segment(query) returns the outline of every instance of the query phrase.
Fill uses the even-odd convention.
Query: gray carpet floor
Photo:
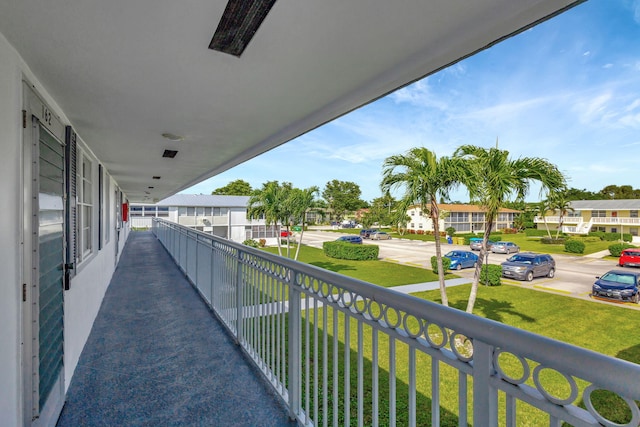
[[[151,232],[132,232],[128,240],[72,379],[58,427],[77,426],[292,426],[285,409],[212,314],[165,250]]]

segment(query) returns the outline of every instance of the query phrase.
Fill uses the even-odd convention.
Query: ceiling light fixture
[[[243,52],[255,34],[274,4],[276,0],[229,0],[209,46],[210,49],[233,55],[239,57]]]
[[[171,141],[173,141],[175,142],[184,140],[185,138],[182,136],[171,133],[162,133],[162,137]]]

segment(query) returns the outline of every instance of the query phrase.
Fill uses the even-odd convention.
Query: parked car
[[[369,238],[371,237],[369,236],[379,230],[373,229],[361,229],[359,233],[360,237],[364,238],[363,239]]]
[[[335,240],[337,241],[341,241],[349,243],[360,244],[364,243],[361,237],[356,235],[350,235],[348,236],[342,236]]]
[[[470,249],[473,250],[480,251],[482,246],[482,238],[471,238],[470,241]],[[495,243],[493,240],[488,240],[487,243],[487,250],[491,250],[492,245]]]
[[[520,250],[519,246],[512,242],[503,241],[499,241],[494,243],[491,247],[491,253],[502,253],[506,254],[515,253],[519,252]]]
[[[597,278],[592,288],[592,296],[601,297],[619,300],[628,300],[638,304],[640,300],[639,286],[640,282],[640,271],[618,270],[612,270]]]
[[[373,240],[389,240],[392,238],[391,237],[388,233],[381,231],[375,231],[369,235],[369,238]]]
[[[627,249],[624,249],[621,254],[619,258],[619,262],[618,263],[620,267],[627,267],[625,266],[634,267],[640,267],[640,248],[631,248]]]
[[[474,253],[469,251],[451,251],[443,256],[451,260],[450,269],[453,270],[459,270],[463,268],[467,268],[476,267],[479,256]]]
[[[291,236],[294,234],[290,231],[284,230],[282,230],[280,234],[280,235],[282,238],[286,238]]]
[[[509,258],[501,264],[502,270],[502,276],[519,280],[531,281],[535,277],[547,277],[552,278],[555,274],[556,264],[554,259],[548,254],[520,253]]]

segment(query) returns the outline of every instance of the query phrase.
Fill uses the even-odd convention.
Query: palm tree
[[[418,204],[422,212],[428,214],[433,223],[440,290],[443,305],[448,306],[448,300],[444,280],[444,271],[442,265],[442,257],[439,224],[439,207],[437,202],[438,198],[448,199],[449,191],[456,187],[461,176],[462,178],[461,162],[447,157],[438,158],[433,152],[423,147],[419,147],[409,150],[405,155],[396,155],[386,158],[383,164],[383,178],[381,184],[382,190],[386,192],[392,189],[404,187],[405,193],[397,210],[406,215],[407,207]]]
[[[247,217],[250,219],[255,219],[264,218],[266,226],[273,224],[277,225],[278,223],[285,224],[287,232],[289,231],[289,211],[287,201],[291,188],[290,184],[285,183],[281,186],[277,181],[270,181],[263,184],[262,188],[254,190],[248,202]],[[280,239],[280,235],[277,236],[278,254],[282,256]]]
[[[546,212],[552,209],[548,200],[543,200],[539,202],[538,202],[536,206],[537,213],[539,213],[541,217],[542,216],[549,239],[552,237],[549,228],[546,218]]]
[[[564,176],[555,165],[542,158],[526,157],[510,160],[508,151],[495,148],[487,148],[470,145],[463,145],[456,150],[453,157],[465,161],[467,165],[464,183],[468,190],[471,199],[480,203],[485,210],[485,227],[482,246],[478,263],[475,271],[466,312],[471,313],[475,304],[482,265],[486,250],[486,244],[499,211],[503,204],[514,195],[516,200],[523,200],[528,193],[531,183],[538,181],[541,185],[541,193],[561,191],[566,187],[566,180]]]
[[[565,191],[560,192],[552,193],[548,199],[547,203],[550,209],[555,213],[559,213],[559,222],[555,238],[558,239],[559,238],[559,234],[563,226],[564,218],[570,211],[573,212],[574,210],[571,206],[571,202],[567,199],[567,195]]]
[[[306,214],[310,208],[312,208],[314,204],[315,196],[319,193],[319,189],[316,185],[303,190],[295,188],[290,192],[290,199],[293,209],[293,216],[296,222],[302,224],[300,237],[294,257],[296,261],[298,258],[299,252],[306,223]]]

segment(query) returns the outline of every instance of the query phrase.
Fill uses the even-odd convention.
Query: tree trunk
[[[476,301],[482,266],[487,253],[487,242],[489,238],[493,224],[493,218],[487,221],[485,225],[485,229],[483,237],[483,243],[481,248],[479,257],[477,265],[475,270],[470,293],[467,307],[466,312],[468,313],[472,313]]]
[[[431,199],[431,203],[430,214],[433,225],[434,232],[437,263],[439,283],[440,292],[443,306],[448,306],[448,299],[446,291],[442,258],[440,235],[439,226],[439,216],[438,207],[435,199]]]
[[[294,260],[298,261],[298,257],[301,245],[302,245],[302,240],[304,232],[305,224],[303,221],[302,225],[300,237],[298,242],[297,245],[296,251],[294,256]]]

